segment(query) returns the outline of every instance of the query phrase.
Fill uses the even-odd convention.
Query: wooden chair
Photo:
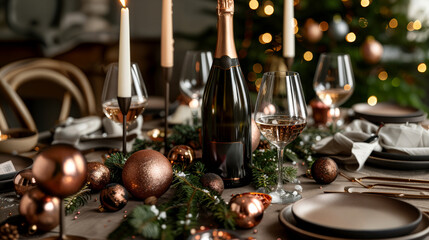
[[[72,98],[74,98],[80,111],[81,116],[96,115],[95,97],[90,84],[84,73],[74,65],[66,62],[56,60],[41,58],[43,59],[27,59],[11,63],[5,66],[0,69],[0,88],[3,92],[18,116],[27,127],[32,130],[37,130],[36,125],[28,109],[19,95],[17,91],[22,85],[31,81],[44,80],[55,84],[65,90],[60,113],[59,112],[58,122],[62,122],[66,120],[69,115],[71,106]],[[4,115],[0,108],[0,129],[7,130],[8,126]]]

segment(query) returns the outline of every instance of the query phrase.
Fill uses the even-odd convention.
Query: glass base
[[[281,190],[277,190],[277,191],[269,193],[269,194],[272,198],[271,204],[286,204],[295,202],[301,199],[302,197],[297,191],[292,192]]]

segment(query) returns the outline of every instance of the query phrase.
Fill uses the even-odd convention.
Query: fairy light
[[[351,32],[347,34],[346,37],[345,36],[347,42],[351,42],[350,43],[355,41],[356,40],[356,36],[355,33]]]
[[[409,31],[413,31],[414,29],[414,25],[413,27],[414,23],[415,22],[411,21],[407,24],[407,30]]]
[[[387,80],[388,76],[388,73],[386,71],[382,71],[378,74],[378,78],[382,81],[383,81]]]
[[[393,29],[398,27],[398,23],[397,19],[393,18],[389,21],[389,27]]]
[[[323,21],[319,23],[319,29],[322,31],[327,31],[329,28],[329,24],[325,21]]]
[[[368,105],[373,106],[375,106],[377,104],[377,100],[378,101],[376,96],[370,96],[367,101]]]
[[[259,37],[259,40],[261,44],[266,44],[271,42],[272,40],[272,35],[269,33],[263,33],[265,34],[261,34]]]
[[[426,64],[424,63],[420,63],[417,68],[417,70],[421,73],[422,73],[426,72],[427,68]]]
[[[307,61],[311,61],[313,59],[313,55],[311,51],[306,51],[303,56],[304,60]]]
[[[262,65],[259,63],[257,63],[253,65],[253,71],[256,73],[261,73],[263,69]]]
[[[268,16],[272,15],[274,12],[274,6],[272,4],[269,3],[265,5],[264,9],[264,13]]]
[[[416,30],[420,30],[422,27],[422,25],[420,21],[418,20],[416,20],[413,24],[413,29]]]
[[[250,0],[249,3],[249,8],[253,10],[254,10],[258,9],[259,5],[259,2],[256,0]]]
[[[369,6],[370,5],[370,1],[368,0],[361,0],[361,6],[364,7],[364,8]]]

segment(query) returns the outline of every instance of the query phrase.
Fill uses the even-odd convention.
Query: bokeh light
[[[313,58],[313,53],[310,51],[306,51],[303,56],[304,60],[307,61],[311,61]]]
[[[427,68],[426,64],[424,63],[420,63],[417,68],[418,71],[422,73],[426,72]]]
[[[373,106],[375,106],[377,103],[377,97],[375,96],[370,96],[367,101],[368,105]]]
[[[346,37],[346,41],[349,42],[353,42],[356,40],[356,36],[355,33],[351,32],[347,34]]]
[[[378,78],[382,81],[385,81],[388,77],[388,73],[387,72],[383,70],[384,71],[382,71],[378,74]]]

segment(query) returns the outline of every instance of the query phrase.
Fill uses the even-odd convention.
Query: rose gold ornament
[[[262,193],[254,192],[247,192],[245,193],[237,194],[232,197],[231,200],[232,202],[233,200],[233,199],[238,197],[249,196],[258,198],[262,203],[264,207],[264,210],[266,210],[269,206],[271,204],[272,198],[270,195]]]
[[[110,211],[117,211],[121,209],[127,204],[129,197],[128,193],[125,188],[121,185],[116,183],[111,183],[106,186],[100,193],[100,201],[103,208]]]
[[[374,64],[378,63],[381,59],[383,54],[383,48],[382,44],[372,37],[370,36],[365,40],[360,49],[361,54],[363,58],[366,62],[370,64]]]
[[[131,195],[139,199],[144,199],[151,196],[160,197],[163,193],[167,191],[172,181],[173,176],[172,165],[164,155],[154,150],[141,150],[131,155],[126,162],[123,168],[122,175],[122,179],[125,187]]]
[[[35,158],[33,166],[33,174],[40,188],[49,194],[62,198],[66,197],[79,191],[85,182],[86,178],[86,160],[80,152],[72,146],[60,144],[61,145],[55,145],[39,153]]]
[[[36,187],[37,185],[31,169],[24,169],[17,173],[13,179],[14,187],[16,194],[22,197],[26,192]]]
[[[87,175],[86,180],[89,184],[89,188],[94,191],[99,191],[103,189],[110,181],[110,170],[103,164],[99,162],[89,162],[87,165]]]
[[[200,182],[201,182],[203,186],[216,192],[220,195],[221,195],[224,189],[224,184],[222,178],[218,175],[214,173],[206,173],[200,178]]]
[[[28,191],[22,198],[20,202],[19,209],[20,214],[24,216],[27,220],[30,225],[36,225],[39,230],[45,231],[49,231],[56,227],[59,223],[60,213],[60,200],[59,198],[47,195],[37,188],[35,188]]]
[[[254,227],[258,225],[262,219],[264,211],[264,205],[258,197],[248,194],[244,194],[246,195],[241,195],[234,197],[230,200],[229,204],[231,211],[235,212],[236,216],[235,218],[237,226],[244,228],[250,228]]]
[[[316,182],[320,184],[328,184],[332,182],[337,178],[338,172],[338,167],[334,160],[328,157],[320,157],[312,164],[311,171],[311,175]]]
[[[195,154],[194,150],[190,147],[185,145],[177,145],[170,150],[167,156],[168,159],[172,165],[178,165],[182,166],[182,170],[186,168],[193,162],[195,158]]]
[[[305,23],[303,29],[303,36],[308,42],[312,43],[316,43],[321,40],[321,39],[323,36],[323,32],[320,30],[319,25],[317,22],[312,19],[308,19]]]
[[[252,146],[252,152],[256,150],[260,142],[260,131],[255,121],[255,120],[252,119],[251,122],[251,128]]]

